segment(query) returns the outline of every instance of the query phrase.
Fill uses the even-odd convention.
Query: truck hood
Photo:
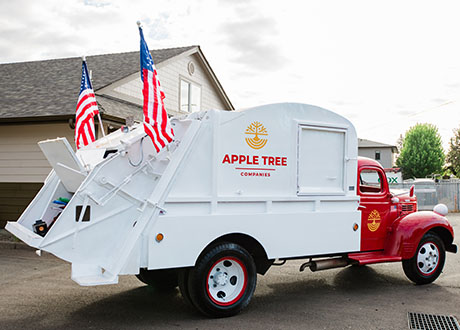
[[[415,194],[413,197],[410,197],[409,192],[409,190],[403,189],[390,189],[390,193],[392,194],[392,197],[396,197],[399,199],[399,203],[405,203],[416,202],[417,199]]]
[[[409,198],[409,190],[407,189],[390,189],[390,194],[391,192],[392,196],[402,197],[406,197]]]

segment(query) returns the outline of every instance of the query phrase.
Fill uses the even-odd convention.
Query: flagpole
[[[103,128],[103,125],[99,111],[98,114],[97,114],[100,125],[101,130],[103,137],[104,139],[105,137],[106,136]]]
[[[100,111],[98,111],[97,116],[98,116],[98,120],[100,125],[100,129],[102,133],[104,139],[105,135],[105,134],[102,121],[100,114]],[[91,75],[90,73],[88,78],[90,81],[92,87]],[[86,61],[86,57],[84,56],[82,56],[82,59],[85,63]]]

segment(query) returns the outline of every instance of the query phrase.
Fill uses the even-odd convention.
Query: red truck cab
[[[360,197],[359,209],[362,213],[360,231],[361,229],[361,252],[348,255],[349,259],[361,265],[382,262],[402,261],[404,270],[409,279],[418,284],[430,283],[438,277],[442,270],[445,259],[445,251],[456,253],[457,247],[453,244],[454,230],[445,217],[447,209],[444,205],[436,206],[433,211],[427,211],[417,212],[417,199],[413,192],[414,188],[409,192],[390,191],[387,179],[383,168],[378,162],[371,159],[359,157],[358,162],[358,173],[357,192]]]

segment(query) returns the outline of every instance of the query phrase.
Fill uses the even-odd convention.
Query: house
[[[37,141],[65,136],[74,148],[74,129],[76,104],[80,88],[81,74],[81,57],[40,61],[0,64],[0,229],[9,220],[16,220],[41,187],[51,168],[37,145]],[[233,106],[198,45],[187,47],[155,50],[151,51],[165,95],[165,107],[170,115],[181,115],[200,110],[213,109],[234,110]],[[140,77],[139,51],[125,53],[89,56],[87,60],[105,132],[110,132],[119,128],[128,116],[133,116],[135,120],[142,121],[142,83]]]
[[[358,155],[361,156],[366,157],[377,160],[385,168],[393,168],[395,160],[395,155],[398,151],[396,146],[373,141],[364,139],[358,139]]]

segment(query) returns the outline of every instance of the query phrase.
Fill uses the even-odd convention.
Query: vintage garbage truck
[[[175,134],[175,141],[157,153],[140,125],[117,131],[74,153],[66,139],[60,138],[39,142],[40,147],[53,168],[40,191],[18,220],[7,224],[6,229],[32,247],[51,253],[71,263],[73,280],[84,286],[118,283],[119,275],[137,275],[140,280],[163,290],[179,287],[183,297],[205,315],[219,317],[234,315],[248,305],[256,286],[257,274],[265,274],[275,261],[304,258],[303,270],[308,267],[313,271],[345,266],[401,261],[406,276],[417,284],[431,283],[441,274],[447,251],[456,253],[453,229],[446,218],[447,208],[438,204],[433,211],[417,212],[415,192],[390,192],[384,171],[377,161],[358,157],[355,127],[346,118],[327,110],[306,104],[284,103],[257,107],[240,111],[202,111],[171,121]]]

